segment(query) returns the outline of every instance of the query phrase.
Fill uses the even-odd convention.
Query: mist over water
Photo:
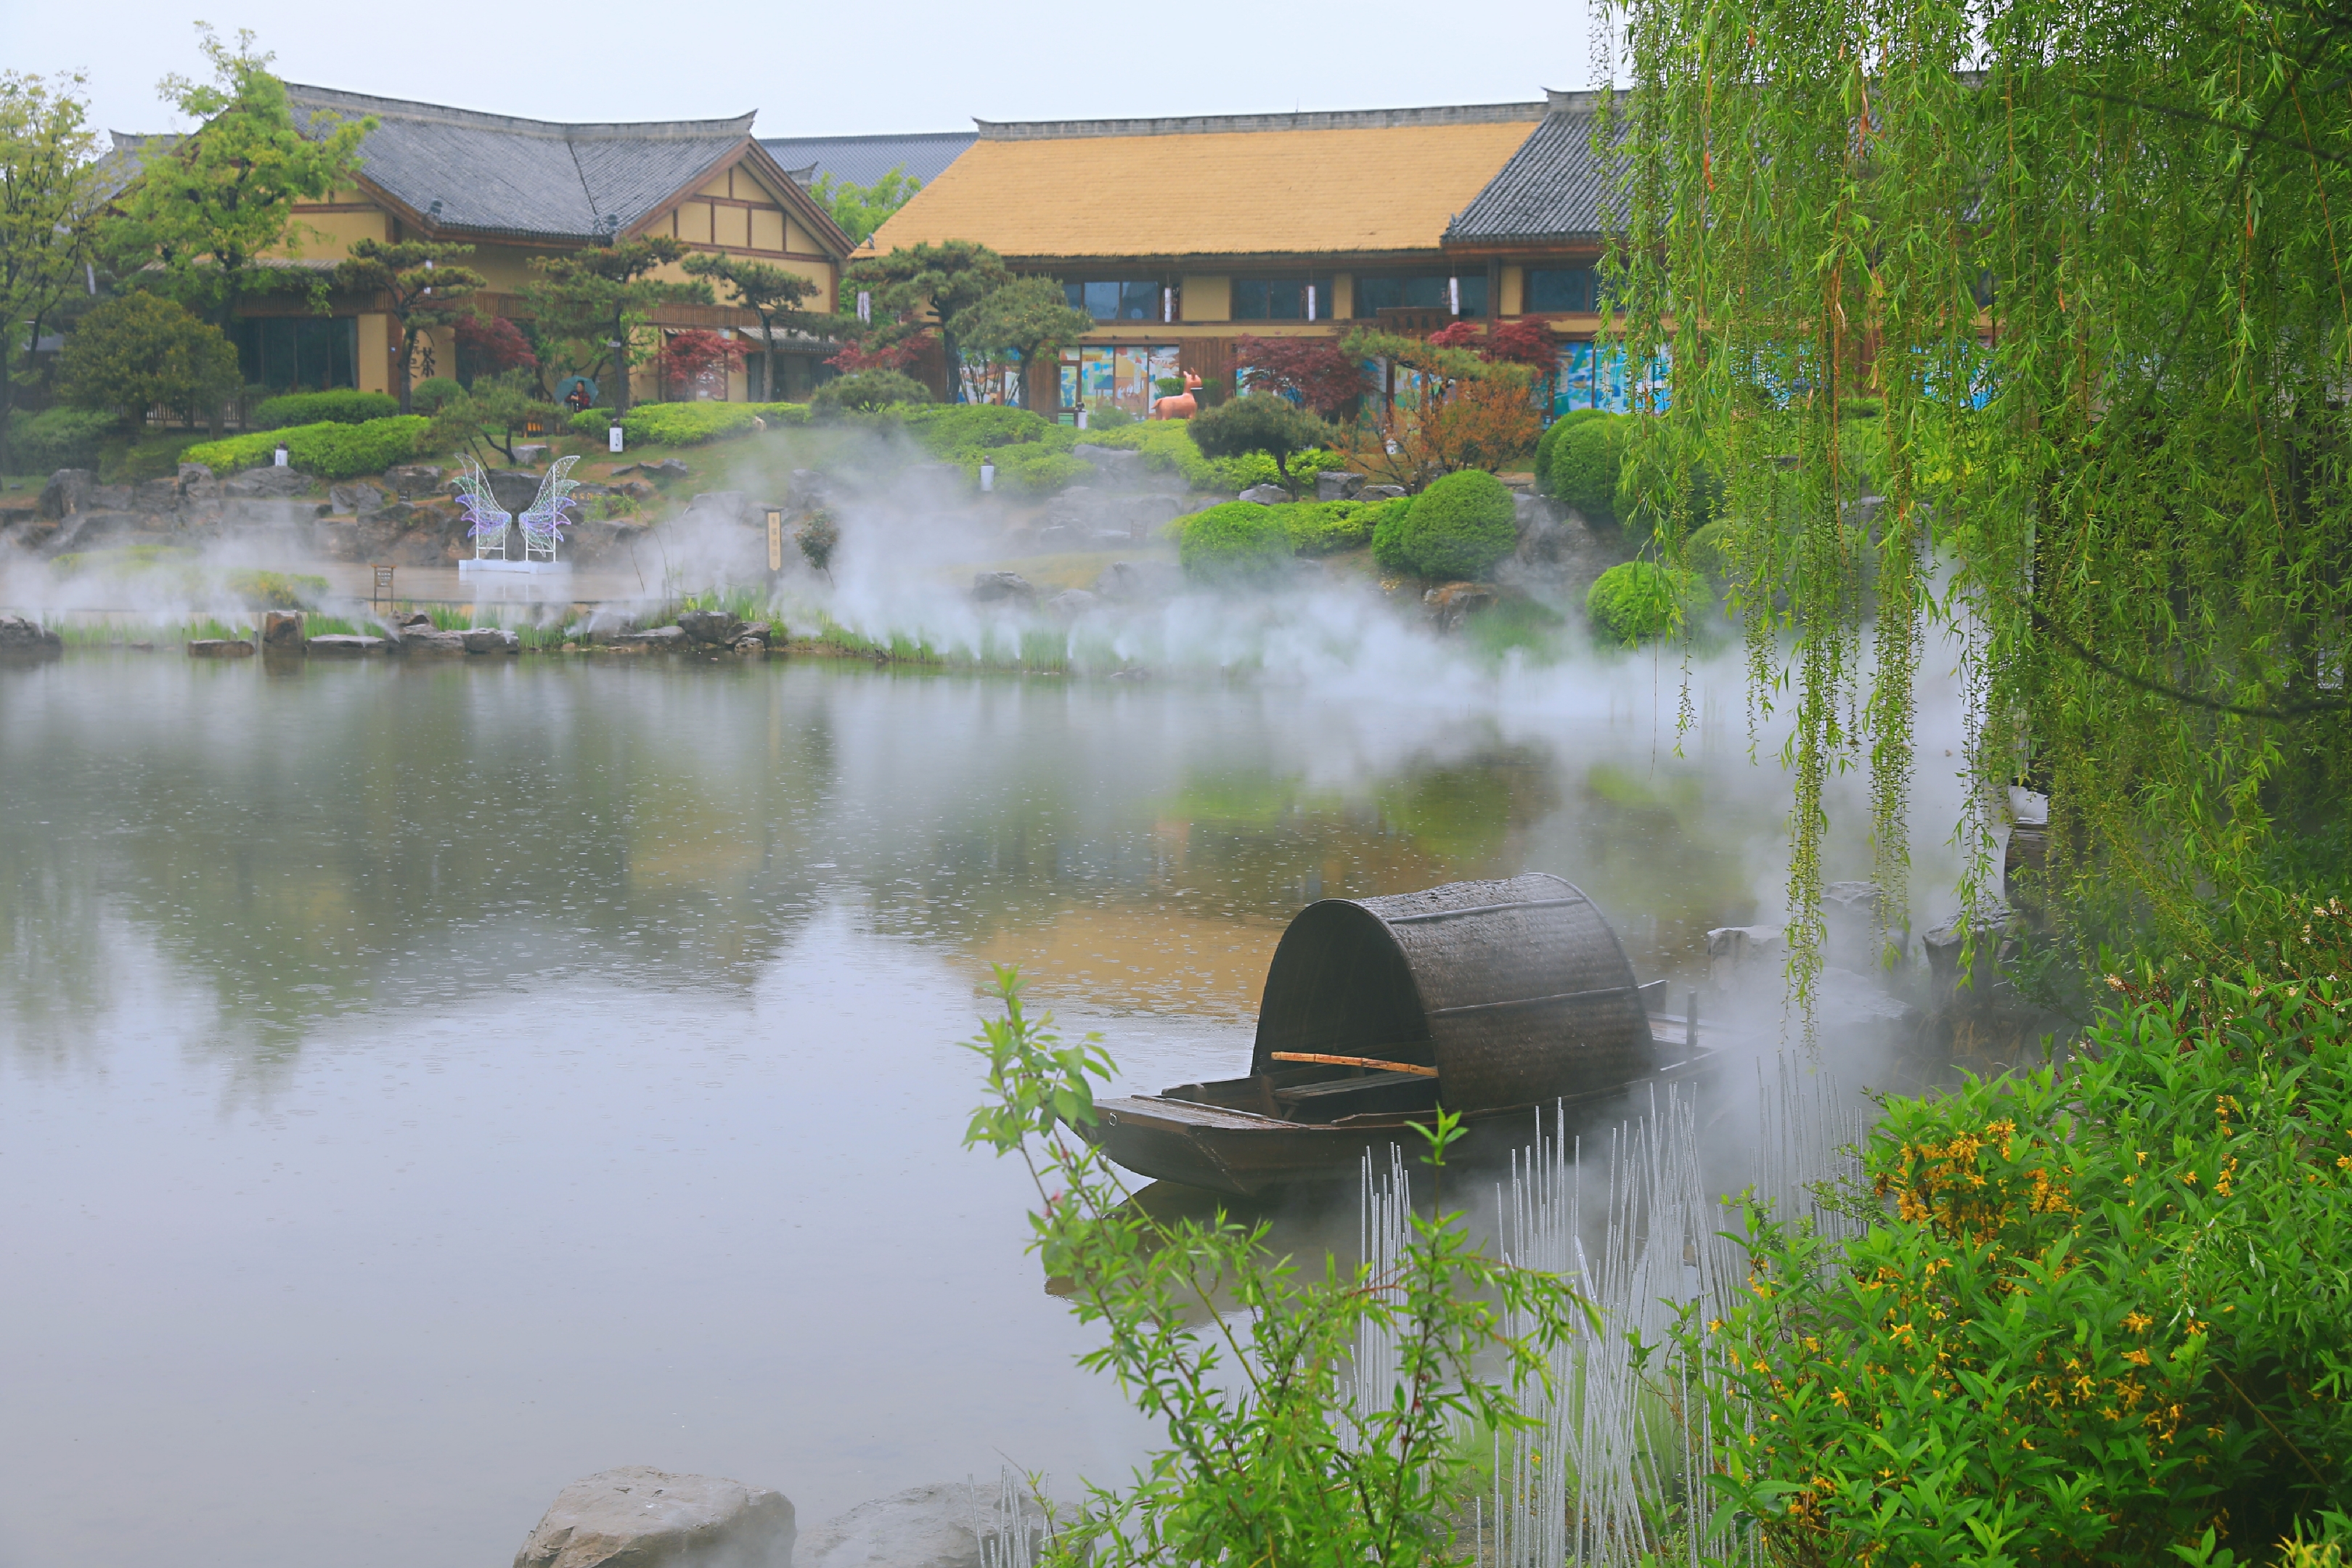
[[[503,1560],[565,1481],[620,1463],[728,1475],[782,1488],[808,1523],[908,1484],[991,1472],[1002,1457],[1066,1478],[1121,1472],[1145,1436],[1113,1389],[1070,1365],[1084,1341],[1023,1253],[1028,1193],[1013,1171],[958,1148],[978,1082],[965,1053],[990,963],[1021,962],[1068,1030],[1103,1029],[1129,1092],[1243,1070],[1265,966],[1285,923],[1307,901],[1545,869],[1584,887],[1617,928],[1640,978],[1703,984],[1709,927],[1782,921],[1788,795],[1773,721],[1752,718],[1736,651],[1487,657],[1341,574],[1268,595],[1187,595],[1061,618],[973,604],[971,574],[1036,561],[1043,510],[955,500],[947,476],[835,487],[845,541],[829,582],[802,569],[782,584],[786,616],[973,652],[1046,634],[1110,652],[1122,679],[866,668],[847,661],[556,658],[233,664],[97,650],[0,669],[0,1170],[11,1199],[0,1285],[12,1333],[0,1342],[0,1564],[19,1568],[163,1556],[194,1568],[310,1563]],[[1922,690],[1911,929],[1952,912],[1959,740],[1954,688],[1939,676]],[[616,616],[757,569],[765,540],[720,518],[695,517],[592,579]],[[1826,878],[1869,875],[1865,773],[1834,779]],[[1757,976],[1706,1006],[1759,1054],[1783,1038],[1777,985]],[[12,605],[126,591],[18,562],[0,584]],[[1887,1082],[1881,1037],[1855,1027],[1828,1041],[1853,1082]],[[693,481],[781,500],[792,475],[740,470]],[[1169,559],[1151,538],[1097,558]]]

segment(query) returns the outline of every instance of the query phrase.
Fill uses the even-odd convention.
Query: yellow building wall
[[[1330,313],[1334,319],[1343,321],[1349,319],[1353,313],[1353,274],[1342,272],[1334,275],[1331,285]]]
[[[1181,314],[1185,322],[1229,321],[1231,314],[1231,279],[1229,275],[1185,275],[1181,280]]]
[[[394,394],[391,373],[394,355],[390,347],[391,317],[383,313],[363,313],[357,318],[357,357],[355,377],[359,390]]]
[[[1506,266],[1501,270],[1500,300],[1497,303],[1497,313],[1506,316],[1518,315],[1524,312],[1524,268],[1516,266]]]

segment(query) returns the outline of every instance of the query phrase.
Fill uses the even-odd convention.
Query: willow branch
[[[2260,707],[2231,702],[2150,679],[2126,669],[2101,656],[2058,625],[2054,619],[2031,602],[2021,602],[2036,630],[2048,636],[2087,664],[2126,685],[2194,708],[2244,718],[2286,721],[2314,714],[2338,711],[2352,706],[2352,694],[2326,700],[2303,701],[2274,707]]]

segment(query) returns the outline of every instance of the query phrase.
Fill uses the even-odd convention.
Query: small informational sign
[[[782,512],[777,510],[770,510],[765,512],[769,569],[772,574],[780,573],[783,570],[783,547]]]
[[[616,423],[608,428],[608,450],[614,454],[623,453],[625,449],[625,437],[623,426]]]
[[[286,468],[289,464],[289,451],[286,445],[280,443],[274,450],[274,466]]]
[[[978,471],[979,485],[982,493],[992,493],[996,471],[994,465],[984,458]]]

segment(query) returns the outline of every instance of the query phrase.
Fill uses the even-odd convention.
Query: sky
[[[1475,0],[1469,12],[1433,16],[1423,0],[1350,0],[1346,5],[1197,0],[1160,6],[1019,7],[908,0],[888,7],[835,4],[791,6],[745,0],[669,6],[584,0],[564,5],[494,5],[456,13],[301,0],[121,0],[88,10],[54,0],[0,0],[0,68],[30,73],[84,72],[94,126],[133,132],[183,129],[155,95],[165,73],[200,74],[194,20],[204,17],[227,36],[249,27],[287,80],[548,120],[618,121],[730,117],[756,109],[759,135],[820,135],[970,129],[971,120],[1077,119],[1522,101],[1591,82],[1587,0]]]

